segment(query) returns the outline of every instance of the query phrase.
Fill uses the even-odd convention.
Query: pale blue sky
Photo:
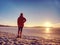
[[[44,22],[48,22],[46,21],[53,23],[51,24],[56,24],[60,23],[60,1],[58,0],[0,0],[0,24],[11,25],[17,25],[17,21],[16,23],[18,17],[21,12],[23,12],[24,16],[25,18],[26,16],[27,22],[26,21],[25,26],[39,26],[44,24]]]

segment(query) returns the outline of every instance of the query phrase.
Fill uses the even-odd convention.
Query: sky
[[[22,11],[23,15],[24,13],[24,16],[27,20],[25,24],[25,26],[42,26],[45,24],[43,23],[49,22],[53,25],[56,26],[60,26],[60,0],[0,0],[0,24],[7,25],[16,26],[17,24],[17,19]]]

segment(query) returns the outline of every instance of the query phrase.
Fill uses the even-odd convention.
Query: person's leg
[[[18,27],[18,36],[16,37],[21,38],[22,36],[22,31],[23,27]]]
[[[18,28],[18,36],[19,34],[19,26]]]
[[[19,37],[20,33],[20,27],[18,27],[18,36],[16,37]]]
[[[19,28],[21,29],[20,32],[20,39],[22,37],[22,33],[23,27]]]

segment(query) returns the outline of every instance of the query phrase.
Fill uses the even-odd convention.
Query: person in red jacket
[[[23,26],[24,28],[24,23],[26,22],[26,18],[24,16],[23,18],[23,13],[21,13],[17,20],[18,30],[18,36],[17,37],[21,38],[22,34]]]

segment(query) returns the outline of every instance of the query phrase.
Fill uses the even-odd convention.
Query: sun
[[[44,27],[52,27],[52,24],[49,22],[45,22],[44,25]]]

